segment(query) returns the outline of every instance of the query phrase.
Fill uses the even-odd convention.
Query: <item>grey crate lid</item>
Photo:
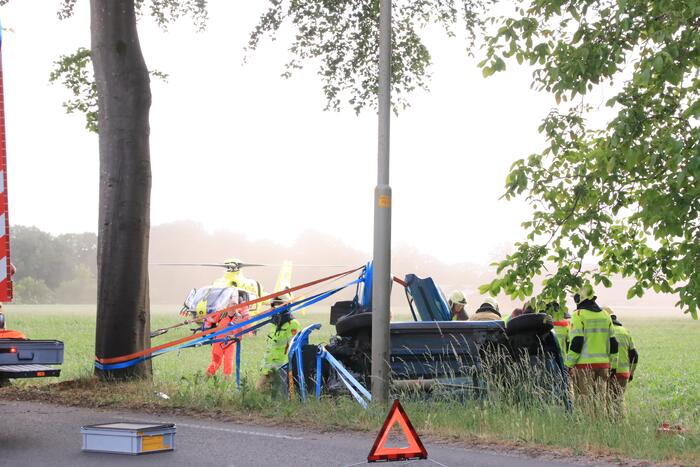
[[[176,426],[171,423],[161,424],[163,423],[142,423],[120,422],[114,422],[112,423],[98,424],[82,426],[81,429],[101,429],[121,431],[149,431],[163,429],[173,428]]]

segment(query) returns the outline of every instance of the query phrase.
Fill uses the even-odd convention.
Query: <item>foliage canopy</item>
[[[505,197],[525,196],[535,210],[532,219],[524,224],[528,232],[528,241],[516,245],[518,249],[498,264],[499,277],[481,290],[524,297],[533,293],[533,278],[553,263],[558,271],[545,277],[540,299],[563,301],[565,290],[601,284],[609,288],[612,275],[619,274],[636,279],[627,296],[642,296],[647,289],[680,295],[678,306],[696,318],[700,297],[700,2],[684,0],[554,1],[518,1],[515,14],[493,21],[499,27],[487,38],[487,57],[481,64],[485,76],[505,69],[508,58],[534,65],[533,87],[553,93],[557,103],[569,102],[568,108],[550,112],[539,129],[546,136],[548,147],[514,163],[507,178]],[[603,128],[595,128],[588,120],[591,111],[599,110],[600,94],[609,90],[614,94],[604,103],[615,115]],[[590,270],[583,262],[597,259],[598,267]]]
[[[274,38],[285,23],[290,23],[296,33],[289,49],[291,56],[282,76],[288,77],[310,60],[319,61],[318,74],[323,82],[323,89],[327,102],[326,110],[339,110],[343,99],[358,114],[363,108],[377,108],[379,40],[379,0],[339,0],[329,1],[307,0],[270,0],[270,5],[251,34],[247,49],[255,50],[263,36],[268,35]],[[442,26],[448,36],[455,36],[455,27],[459,25],[465,29],[470,47],[483,27],[484,14],[491,0],[392,0],[392,101],[395,112],[408,106],[408,95],[414,90],[427,88],[431,57],[421,33],[430,23]]]
[[[60,82],[74,96],[62,104],[68,113],[81,113],[85,115],[86,121],[85,128],[91,132],[98,133],[97,110],[97,90],[93,75],[91,50],[80,46],[76,51],[70,54],[62,55],[54,63],[54,67],[48,79],[52,83]],[[183,17],[190,17],[196,28],[201,31],[205,28],[208,17],[206,0],[149,0],[135,0],[136,13],[140,17],[147,13],[161,29],[167,30],[169,25]],[[72,18],[77,0],[62,0],[57,15],[60,20]],[[149,74],[162,80],[167,81],[167,74],[157,70],[150,70]],[[0,5],[5,3],[10,0],[0,0]]]
[[[548,114],[539,128],[548,141],[544,150],[514,163],[506,180],[506,199],[524,195],[534,208],[532,219],[525,224],[528,240],[516,245],[516,251],[498,264],[498,278],[482,288],[482,292],[503,292],[523,299],[533,294],[535,277],[546,271],[540,299],[564,302],[565,292],[584,287],[591,291],[593,285],[609,286],[615,274],[636,279],[628,296],[642,296],[646,289],[678,294],[680,308],[696,317],[700,298],[700,4],[697,0],[556,0],[517,0],[513,14],[491,20],[497,27],[486,35],[486,58],[481,64],[485,77],[504,70],[509,59],[534,66],[533,87],[552,93],[559,107]],[[288,77],[310,60],[317,62],[328,109],[339,109],[344,101],[356,111],[376,107],[379,0],[272,0],[249,37],[248,51],[256,50],[264,36],[276,37],[287,23],[295,33],[284,75]],[[419,33],[428,23],[437,23],[453,36],[455,26],[461,22],[472,43],[484,26],[483,19],[489,0],[394,0],[392,87],[394,111],[406,107],[409,92],[427,87],[430,54]],[[91,129],[90,110],[95,108],[85,96],[95,96],[90,76],[81,73],[90,55],[84,49],[62,58],[51,80],[62,80],[78,98],[65,108],[85,112]],[[200,30],[207,24],[206,0],[135,0],[139,13],[150,15],[163,28],[182,16],[190,16]],[[602,127],[590,124],[591,113],[599,109],[601,92],[613,92],[605,104],[615,116]],[[63,0],[59,18],[69,17],[77,0]],[[557,272],[547,273],[552,264]]]
[[[281,76],[289,78],[307,62],[316,60],[319,64],[318,73],[323,83],[322,88],[327,102],[326,109],[340,110],[343,98],[357,114],[364,108],[375,108],[378,82],[378,34],[379,0],[321,2],[313,0],[300,0],[294,1],[270,0],[270,4],[251,33],[247,48],[248,54],[256,50],[264,36],[275,38],[284,24],[289,23],[296,33],[289,48],[291,57]],[[428,24],[438,23],[449,36],[454,36],[456,27],[464,27],[470,47],[483,26],[484,13],[491,0],[394,0],[392,79],[393,106],[395,111],[408,106],[408,94],[417,89],[427,89],[431,56],[420,33]],[[49,81],[62,83],[74,96],[63,104],[68,113],[79,112],[85,114],[87,130],[97,132],[97,97],[91,69],[90,50],[80,47],[75,53],[63,55],[56,61]],[[135,3],[140,17],[148,15],[165,31],[171,23],[183,17],[190,17],[198,30],[205,29],[208,18],[207,2],[203,0],[140,0]],[[58,15],[61,20],[71,17],[77,0],[64,0]],[[154,70],[151,75],[166,80],[168,75]]]

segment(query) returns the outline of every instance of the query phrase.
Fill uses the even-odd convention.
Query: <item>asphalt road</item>
[[[224,467],[231,466],[335,466],[366,465],[366,457],[374,441],[374,435],[342,432],[316,433],[303,430],[221,422],[199,418],[144,414],[116,411],[101,411],[28,402],[0,401],[0,465],[5,466],[176,466],[180,465]],[[81,452],[80,426],[115,421],[176,423],[175,451],[137,456],[86,452]],[[428,460],[393,463],[389,465],[436,466],[551,466],[592,465],[575,459],[563,461],[538,458],[520,457],[506,453],[464,448],[459,446],[435,443],[423,439],[428,453]]]

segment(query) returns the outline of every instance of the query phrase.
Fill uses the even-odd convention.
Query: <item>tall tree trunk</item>
[[[102,358],[115,357],[139,351],[150,345],[150,323],[147,264],[150,222],[150,200],[151,176],[149,142],[149,114],[151,99],[149,76],[139,43],[136,22],[134,0],[91,0],[91,49],[98,96],[98,109],[100,172],[98,244],[98,282],[96,340],[96,356]],[[118,378],[151,377],[150,361],[124,369],[107,373],[96,370],[97,376]]]

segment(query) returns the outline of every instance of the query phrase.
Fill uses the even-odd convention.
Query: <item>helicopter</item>
[[[180,316],[187,317],[186,321],[153,331],[151,337],[156,337],[166,333],[171,329],[194,323],[200,323],[213,313],[230,307],[235,304],[253,301],[260,297],[267,295],[259,281],[245,276],[242,269],[249,267],[263,267],[280,266],[274,290],[281,294],[286,290],[291,288],[292,269],[293,265],[292,261],[286,260],[279,264],[269,264],[249,263],[236,259],[228,259],[221,263],[152,263],[159,266],[210,267],[216,267],[225,269],[224,273],[209,285],[192,289],[186,297],[180,310]],[[245,311],[240,311],[237,319],[244,319],[246,315],[251,317],[270,309],[271,299],[251,304]],[[302,264],[295,267],[326,268],[337,268],[348,267],[343,265],[321,264]],[[293,294],[286,292],[285,300],[294,300]]]
[[[217,267],[225,269],[224,273],[213,281],[211,285],[192,289],[184,301],[180,314],[194,318],[199,318],[218,310],[224,309],[232,304],[245,302],[253,300],[264,295],[264,290],[262,285],[258,280],[245,276],[242,269],[248,267],[261,267],[270,265],[244,262],[238,259],[228,259],[221,263],[160,263],[160,265],[173,266],[188,266]],[[274,290],[282,290],[291,286],[292,266],[292,261],[283,261],[277,279]],[[249,314],[254,315],[265,309],[268,303],[263,302],[250,305]]]

